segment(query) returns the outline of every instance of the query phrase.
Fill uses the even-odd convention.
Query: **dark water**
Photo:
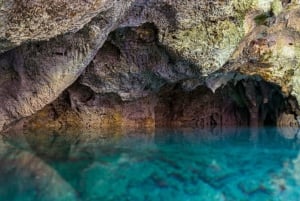
[[[221,131],[196,130],[190,131],[158,131],[151,133],[135,132],[120,136],[107,137],[103,134],[62,135],[58,133],[46,134],[38,133],[15,137],[3,137],[0,143],[0,201],[70,201],[74,200],[95,201],[143,200],[148,201],[249,201],[300,201],[300,141],[297,137],[297,129],[281,129],[269,128],[267,129],[229,129]]]

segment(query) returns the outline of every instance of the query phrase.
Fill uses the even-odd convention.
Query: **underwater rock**
[[[78,200],[75,191],[58,173],[41,159],[36,156],[28,151],[23,150],[15,147],[5,141],[1,135],[0,137],[0,143],[1,147],[0,154],[1,165],[0,170],[1,174],[3,175],[0,180],[1,187],[0,191],[1,199],[8,200],[13,198],[17,200],[24,197],[24,192],[26,192],[27,199],[48,201],[55,200],[59,201]]]

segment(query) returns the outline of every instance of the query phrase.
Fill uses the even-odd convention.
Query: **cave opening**
[[[289,102],[282,92],[280,87],[272,83],[267,82],[262,79],[249,76],[244,79],[238,81],[234,80],[230,80],[225,86],[217,89],[214,94],[208,87],[202,85],[192,91],[186,91],[176,85],[171,89],[163,90],[159,95],[159,102],[155,109],[156,127],[186,127],[203,128],[226,127],[241,127],[286,126],[291,125],[291,118],[286,119],[287,113],[289,117],[293,116],[294,120],[293,124],[296,125],[296,120],[295,115],[291,109]]]

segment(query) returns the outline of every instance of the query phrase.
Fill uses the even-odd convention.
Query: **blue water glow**
[[[45,137],[38,135],[25,135],[22,140],[15,142],[4,137],[0,144],[0,201],[70,201],[74,200],[83,201],[136,201],[140,200],[149,201],[300,201],[300,141],[297,135],[297,129],[260,128],[258,129],[188,130],[157,130],[150,133],[135,132],[115,137],[108,137],[104,135],[84,135],[68,137],[61,134]]]

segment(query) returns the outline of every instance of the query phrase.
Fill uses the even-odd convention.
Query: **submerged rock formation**
[[[282,126],[298,126],[300,91],[298,80],[300,56],[300,31],[298,22],[300,6],[298,1],[261,0],[193,1],[166,0],[98,1],[84,1],[80,3],[68,3],[64,1],[54,1],[49,7],[43,6],[43,1],[19,1],[5,0],[0,2],[0,31],[0,83],[0,97],[2,101],[0,108],[0,128],[8,127],[17,120],[28,117],[22,121],[27,128],[52,127],[56,129],[80,128],[167,127],[207,127],[275,125]],[[21,44],[21,46],[8,50]]]
[[[0,180],[0,183],[2,187],[0,191],[1,195],[1,199],[8,200],[13,199],[17,200],[20,199],[24,199],[24,196],[33,197],[39,200],[57,200],[61,201],[74,200],[78,200],[76,193],[72,186],[61,177],[58,172],[45,162],[27,149],[20,149],[10,144],[7,139],[3,139],[1,135],[0,142],[1,147],[0,154],[0,159],[2,164],[0,168],[2,176]],[[29,144],[25,140],[23,145]]]

